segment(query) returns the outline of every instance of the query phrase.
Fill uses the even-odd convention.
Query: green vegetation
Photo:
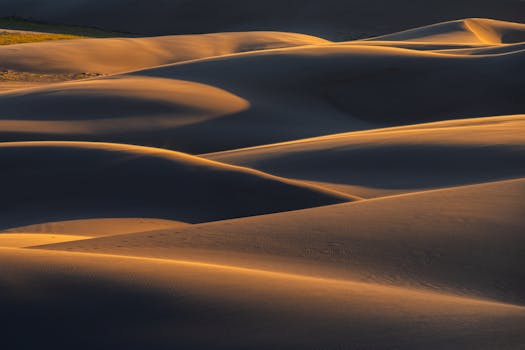
[[[5,18],[0,18],[0,28],[5,29],[40,32],[43,33],[67,35],[77,37],[93,37],[97,38],[112,37],[128,37],[133,35],[127,33],[123,33],[107,31],[96,28],[72,25],[67,25],[47,23],[28,20],[16,17],[9,17]],[[62,38],[66,40],[70,38]],[[55,39],[47,39],[50,40],[57,40]]]
[[[95,73],[56,73],[58,74],[43,73],[23,72],[11,70],[4,70],[0,69],[0,83],[13,82],[34,82],[47,83],[58,82],[91,78],[101,76],[101,74]]]
[[[0,45],[7,45],[27,43],[44,41],[55,40],[63,40],[84,38],[86,37],[66,34],[30,33],[18,32],[14,32],[0,31]]]

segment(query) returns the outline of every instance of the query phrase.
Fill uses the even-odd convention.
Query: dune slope
[[[8,249],[2,248],[0,256],[0,298],[3,311],[0,320],[4,327],[3,342],[17,348],[26,348],[52,343],[58,347],[92,348],[163,349],[177,348],[194,349],[210,348],[219,349],[321,348],[400,347],[409,349],[426,348],[441,348],[458,349],[475,347],[480,349],[503,348],[512,349],[523,342],[522,326],[525,316],[523,307],[349,281],[343,281],[187,262],[101,255]],[[47,321],[52,313],[54,322]],[[32,336],[25,336],[29,328]]]
[[[219,118],[237,113],[248,108],[249,102],[224,90],[207,85],[180,80],[144,77],[120,77],[65,83],[44,88],[16,91],[4,94],[0,99],[9,100],[0,113],[0,134],[5,135],[4,141],[43,139],[71,139],[125,142],[140,144],[155,144],[159,146],[173,143],[170,132],[191,124],[198,124],[208,119]],[[177,144],[183,145],[188,142],[196,143],[201,139],[194,135],[192,139],[182,139]],[[41,135],[34,138],[34,134]]]
[[[51,86],[45,88],[0,94],[2,139],[12,141],[37,140],[80,140],[129,143],[156,146],[194,153],[205,153],[349,131],[367,129],[390,125],[403,125],[454,118],[478,117],[522,113],[522,97],[525,92],[519,72],[523,70],[524,51],[518,46],[512,51],[497,55],[459,55],[381,46],[367,45],[322,44],[224,56],[164,66],[106,78]],[[198,120],[188,123],[182,98],[188,95],[206,107]],[[118,104],[131,98],[145,102],[150,112],[137,122],[135,105]],[[224,108],[216,98],[211,100],[220,106],[207,102],[216,89],[224,90],[222,99],[232,107]],[[151,99],[152,94],[169,95],[170,101]],[[108,110],[117,123],[98,120],[109,117]],[[114,92],[107,93],[104,84],[112,84]],[[72,114],[71,109],[84,118],[81,122]],[[153,78],[165,79],[157,88],[157,80],[146,81]],[[133,82],[126,79],[136,79],[136,87],[127,87]],[[32,103],[21,104],[21,99]]]
[[[524,0],[347,0],[240,1],[236,0],[102,0],[0,0],[0,16],[11,15],[146,34],[222,33],[94,39],[18,44],[0,48],[0,243],[0,344],[7,349],[299,349],[521,349],[525,343],[525,117],[524,112],[525,24],[471,16],[487,16],[523,21]],[[314,33],[317,37],[289,32],[247,31],[265,29]],[[333,43],[320,37],[347,40]]]
[[[0,183],[3,200],[1,204],[1,227],[6,228],[53,221],[94,218],[159,218],[193,222],[198,222],[274,212],[342,202],[351,199],[346,196],[278,178],[253,170],[225,165],[171,151],[114,144],[30,142],[26,143],[0,143],[0,158],[4,168],[0,177]]]
[[[234,53],[276,48],[328,43],[328,41],[311,36],[292,33],[266,32],[241,32],[195,35],[184,35],[138,38],[111,38],[72,40],[56,42],[46,42],[13,46],[0,46],[0,68],[27,72],[48,73],[78,73],[89,72],[103,74],[110,74],[146,68],[176,62],[208,57],[225,55]]]
[[[242,266],[277,271],[333,277],[394,285],[406,286],[525,304],[525,278],[522,266],[525,223],[523,217],[525,206],[522,199],[525,192],[525,179],[507,181],[411,194],[269,215],[216,222],[145,233],[139,233],[48,245],[40,248],[178,259]]]
[[[525,41],[525,24],[508,22],[481,18],[472,18],[468,19],[452,21],[409,30],[398,33],[378,37],[369,40],[378,40],[383,41],[388,40],[445,43],[484,44],[510,44]]]
[[[320,182],[362,197],[374,196],[432,188],[481,182],[525,176],[525,115],[515,115],[440,122],[401,127],[331,135],[314,138],[204,155],[208,159],[257,169],[281,176]]]

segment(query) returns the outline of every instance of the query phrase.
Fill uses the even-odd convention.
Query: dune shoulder
[[[481,349],[520,344],[523,339],[520,325],[525,317],[523,307],[400,288],[231,267],[172,260],[152,259],[93,254],[0,248],[0,294],[4,310],[0,317],[5,328],[3,341],[22,347],[35,345],[35,341],[47,343],[56,337],[56,328],[60,329],[60,345],[81,348],[116,346],[130,348],[183,346],[187,348],[213,347],[218,349],[245,348],[265,348],[284,345],[289,348],[318,346],[331,347],[336,345],[385,347],[393,345],[414,349],[421,346],[462,348],[473,346]],[[22,337],[21,329],[32,328],[32,337]],[[45,322],[50,312],[55,315],[54,323]],[[104,333],[104,338],[92,337]],[[141,329],[130,333],[128,329]]]
[[[7,143],[0,143],[0,157],[5,169],[0,176],[3,197],[1,227],[5,229],[47,222],[84,219],[121,218],[154,218],[187,222],[201,222],[338,203],[353,200],[350,196],[267,174],[255,170],[227,165],[180,153],[161,149],[119,144],[75,142],[33,142]]]
[[[446,121],[338,134],[203,155],[203,157],[223,162],[257,169],[281,176],[316,182],[326,186],[366,198],[418,191],[428,189],[516,178],[525,176],[525,169],[522,161],[525,157],[525,116],[514,115]]]
[[[152,232],[98,238],[89,240],[42,246],[36,248],[186,260],[240,266],[307,275],[347,279],[418,288],[510,302],[523,303],[523,274],[521,267],[523,232],[524,226],[522,197],[525,192],[523,179],[498,182],[402,195],[282,213],[208,223]]]

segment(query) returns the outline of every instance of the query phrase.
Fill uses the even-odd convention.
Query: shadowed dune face
[[[5,104],[0,113],[0,125],[4,134],[28,134],[36,132],[45,135],[61,135],[67,139],[74,135],[80,138],[89,137],[105,140],[124,138],[128,141],[139,141],[140,136],[155,139],[154,131],[167,131],[211,119],[237,113],[249,107],[249,102],[223,90],[207,85],[184,81],[169,79],[141,77],[121,77],[72,83],[33,90],[8,93],[2,97],[10,101],[9,106]],[[133,135],[126,138],[121,135]]]
[[[2,106],[2,139],[9,141],[42,140],[81,140],[128,143],[156,146],[194,153],[205,153],[388,125],[401,125],[454,118],[521,113],[524,89],[520,75],[514,73],[522,71],[523,51],[518,48],[503,55],[457,55],[370,45],[325,44],[272,50],[200,60],[166,66],[103,79],[47,87],[42,89],[0,94]],[[24,104],[22,100],[32,100],[32,104]]]
[[[130,146],[103,144],[75,143],[5,143],[0,145],[0,158],[4,168],[0,177],[3,196],[1,227],[4,228],[51,221],[86,218],[131,217],[151,217],[193,222],[198,222],[274,212],[335,203],[350,200],[342,195],[337,195],[304,185],[295,184],[251,170],[227,166],[174,152]]]
[[[482,18],[446,22],[370,39],[337,43],[306,35],[280,32],[246,32],[135,38],[88,39],[0,46],[0,90],[42,83],[42,87],[0,92],[0,344],[10,349],[260,349],[520,349],[525,343],[525,274],[522,267],[525,260],[525,118],[523,114],[525,25]],[[266,28],[295,29],[332,38],[369,37],[416,25],[469,16],[520,17],[525,2],[518,0],[408,0],[246,1],[230,0],[72,1],[0,0],[0,16],[10,14],[147,33],[175,33]],[[50,83],[75,79],[83,81]]]
[[[122,77],[71,83],[51,87],[47,89],[38,89],[30,91],[14,92],[2,96],[13,102],[10,106],[5,106],[1,113],[3,118],[12,118],[16,120],[75,121],[108,119],[112,118],[146,116],[151,117],[155,115],[181,115],[180,120],[184,120],[185,116],[192,117],[209,116],[239,112],[248,107],[248,102],[223,90],[201,84],[170,79],[139,77]],[[53,110],[54,106],[59,107],[60,111]],[[31,100],[31,104],[24,103],[27,99]]]
[[[0,262],[0,298],[6,302],[0,317],[5,331],[3,341],[21,348],[52,343],[61,348],[118,348],[142,349],[149,346],[158,349],[180,348],[195,349],[209,348],[220,349],[313,348],[339,344],[344,347],[370,346],[385,348],[397,343],[410,350],[428,346],[460,349],[477,343],[482,350],[506,345],[510,348],[518,344],[525,313],[521,307],[348,281],[339,281],[221,266],[174,261],[50,252],[1,249]],[[21,330],[32,329],[32,337],[27,337]],[[50,312],[55,316],[56,322],[48,322]],[[479,333],[485,341],[480,343]]]
[[[327,115],[348,120],[352,117],[366,123],[395,125],[452,118],[461,115],[467,117],[520,113],[523,88],[520,76],[512,73],[522,69],[523,52],[519,51],[501,56],[464,56],[446,55],[394,48],[350,45],[325,45],[305,48],[296,48],[257,53],[227,59],[223,58],[165,67],[134,73],[138,75],[159,76],[191,80],[214,85],[242,95],[252,103],[254,109],[260,109],[271,115],[282,114],[291,109],[306,119],[312,114],[309,108],[317,112],[322,108],[327,120]]]
[[[294,31],[329,36],[335,38],[351,38],[378,35],[449,20],[470,17],[485,17],[519,21],[523,21],[524,4],[519,0],[429,0],[422,2],[407,0],[392,1],[388,0],[327,0],[323,2],[311,0],[291,0],[284,3],[274,0],[265,1],[213,0],[194,0],[190,2],[182,0],[138,2],[134,2],[132,7],[126,0],[108,0],[97,4],[86,1],[49,0],[44,4],[37,0],[20,0],[14,1],[4,0],[0,9],[0,17],[14,15],[41,20],[96,26],[106,29],[158,35],[163,34],[204,33],[223,31],[268,30]]]
[[[205,157],[222,162],[254,168],[282,176],[332,184],[350,185],[349,191],[356,195],[367,197],[370,189],[392,190],[403,191],[483,182],[525,176],[525,116],[517,115],[442,122],[335,135],[206,155]],[[371,192],[377,195],[382,192]]]
[[[525,205],[522,199],[525,194],[525,179],[514,180],[369,200],[305,210],[187,226],[155,232],[140,233],[44,246],[39,248],[116,254],[128,256],[143,256],[201,261],[310,275],[325,276],[391,285],[398,285],[449,293],[487,298],[524,305],[525,276],[522,267],[525,223],[523,216]]]

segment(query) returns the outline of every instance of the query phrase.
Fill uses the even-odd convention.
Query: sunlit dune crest
[[[515,114],[522,113],[523,86],[520,72],[525,52],[520,44],[444,43],[423,35],[427,32],[456,36],[457,27],[469,33],[464,23],[477,23],[486,27],[491,25],[505,37],[503,28],[510,27],[509,31],[522,33],[522,26],[511,23],[475,19],[444,24],[414,32],[430,42],[400,41],[407,35],[401,33],[390,42],[385,39],[339,43],[317,42],[309,37],[295,41],[295,46],[210,57],[164,65],[113,76],[1,93],[0,135],[5,141],[68,140],[128,143],[167,148],[192,153],[208,153],[357,130],[460,118]],[[56,43],[38,43],[38,45],[82,45],[82,40]],[[242,45],[249,46],[250,39],[259,42],[256,33]],[[278,38],[291,34],[272,33]],[[227,39],[233,34],[222,34]]]
[[[507,22],[488,19],[476,18],[471,19],[460,20],[433,25],[426,27],[409,30],[394,34],[377,37],[369,40],[378,40],[409,41],[433,43],[450,43],[473,44],[510,44],[525,41],[525,24]]]
[[[293,33],[273,32],[247,32],[245,33],[224,33],[197,35],[181,35],[138,38],[108,38],[42,42],[38,43],[12,46],[0,46],[0,57],[2,57],[2,68],[23,71],[45,73],[70,73],[93,72],[104,74],[118,73],[177,62],[236,53],[276,48],[328,43],[328,41],[317,37]]]
[[[46,246],[45,249],[68,250],[175,259],[238,265],[268,270],[289,271],[300,274],[372,281],[382,284],[402,285],[456,294],[474,295],[523,304],[520,257],[522,234],[525,224],[520,216],[524,208],[521,199],[525,191],[524,178],[515,180],[394,196],[297,211],[215,222],[144,233],[135,233]],[[505,288],[500,288],[498,280],[502,274],[506,275]],[[480,275],[472,270],[485,271]],[[489,249],[491,254],[482,254]]]
[[[389,194],[520,177],[525,175],[525,116],[517,115],[459,120],[332,135],[277,144],[209,154],[204,157],[222,162],[250,167],[282,176],[321,183],[326,186],[366,198]]]
[[[1,344],[8,349],[411,349],[522,349],[525,318],[525,114],[525,24],[519,23],[522,1],[383,0],[271,1],[125,1],[5,0],[0,7],[0,33],[3,39],[0,51],[0,305]]]
[[[167,130],[197,123],[242,111],[249,107],[249,102],[224,90],[210,86],[187,81],[146,77],[124,77],[68,83],[64,85],[25,91],[13,92],[3,96],[12,101],[13,110],[6,106],[1,113],[4,117],[0,122],[3,132],[26,134],[33,130],[43,134],[60,134],[67,138],[71,135],[105,135],[133,134],[150,133],[157,130]],[[34,101],[30,106],[22,103],[27,99]],[[33,117],[35,108],[39,110],[38,117]],[[60,114],[54,111],[59,108]]]
[[[0,143],[0,158],[8,170],[2,174],[2,190],[4,202],[0,207],[5,216],[1,224],[3,229],[45,222],[80,219],[117,217],[116,218],[144,217],[168,219],[186,222],[198,222],[261,214],[343,202],[353,200],[351,196],[290,180],[277,177],[253,170],[219,163],[172,151],[128,145],[93,143],[55,142],[22,142],[18,143]],[[15,182],[24,188],[8,185]],[[27,212],[33,213],[28,218]]]
[[[203,264],[100,255],[11,249],[0,249],[0,269],[3,286],[0,294],[8,303],[4,310],[17,315],[6,323],[7,339],[18,345],[31,344],[28,339],[20,336],[20,326],[31,327],[41,343],[51,342],[56,326],[65,332],[62,341],[65,346],[75,343],[82,332],[77,327],[81,324],[89,325],[92,334],[103,331],[105,338],[128,348],[178,346],[201,348],[255,347],[262,348],[277,344],[300,348],[325,345],[336,341],[341,344],[386,347],[393,343],[413,344],[414,340],[420,345],[476,343],[479,336],[470,332],[471,326],[489,336],[481,348],[488,348],[502,344],[518,345],[525,313],[522,307],[467,298],[460,298],[372,284],[312,278]],[[73,321],[59,318],[51,325],[42,322],[41,315],[48,312],[74,314]],[[85,348],[99,344],[100,340],[87,337],[80,347]],[[417,330],[409,339],[399,337],[408,329]],[[35,289],[44,289],[48,293],[35,295]],[[453,340],[441,338],[439,334],[448,334]],[[128,327],[141,330],[129,333],[125,331]],[[92,313],[92,307],[105,311]],[[254,337],[261,341],[253,345]],[[5,279],[16,274],[17,278]],[[224,337],[225,333],[236,337]]]

